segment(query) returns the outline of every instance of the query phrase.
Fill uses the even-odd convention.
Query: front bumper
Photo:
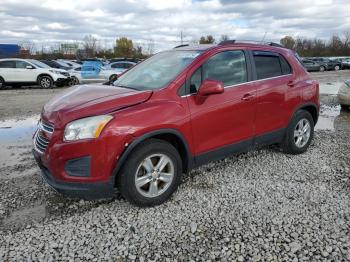
[[[65,78],[57,78],[55,82],[53,82],[57,85],[67,85],[71,80],[71,78],[69,77]]]
[[[48,168],[44,166],[41,160],[40,154],[33,149],[33,154],[36,161],[42,172],[42,176],[45,181],[55,190],[60,193],[69,197],[86,199],[88,200],[106,198],[112,198],[115,192],[114,185],[112,181],[104,182],[72,182],[60,181],[54,177]]]

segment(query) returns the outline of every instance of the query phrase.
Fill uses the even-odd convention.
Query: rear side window
[[[15,61],[0,61],[0,68],[15,68]]]
[[[283,75],[290,74],[292,70],[289,64],[286,60],[286,59],[279,55],[279,54],[271,52],[265,52],[257,51],[253,53],[256,69],[257,75],[257,79],[263,79],[280,76]]]

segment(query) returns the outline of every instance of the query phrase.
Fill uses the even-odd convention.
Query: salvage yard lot
[[[209,260],[270,261],[293,260],[350,260],[350,146],[349,129],[350,117],[348,112],[340,112],[333,95],[339,83],[350,78],[349,71],[313,73],[313,76],[321,82],[322,102],[321,119],[309,150],[304,154],[295,156],[283,154],[277,147],[264,148],[203,166],[184,176],[184,181],[175,195],[165,204],[157,207],[144,209],[134,207],[116,195],[116,199],[100,201],[83,201],[66,199],[53,191],[42,182],[31,154],[30,133],[44,103],[62,90],[18,89],[1,91],[0,116],[0,191],[0,260],[47,260],[51,259],[72,260],[150,260]]]

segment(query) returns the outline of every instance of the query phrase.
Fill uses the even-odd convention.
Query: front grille
[[[41,153],[44,153],[49,143],[49,140],[40,134],[40,131],[37,131],[37,132],[34,139],[34,145],[36,150]]]
[[[44,120],[40,120],[38,125],[38,129],[34,137],[34,148],[37,152],[42,153],[44,153],[50,141],[47,137],[47,134],[49,134],[49,138],[54,131],[54,126],[52,123],[43,121]]]
[[[45,122],[41,120],[39,123],[39,129],[40,129],[45,132],[50,133],[50,134],[53,133],[54,129],[54,125],[52,123],[46,122]]]

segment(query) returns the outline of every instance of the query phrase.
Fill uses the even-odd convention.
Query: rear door
[[[241,50],[233,50],[220,52],[212,56],[198,68],[188,77],[187,84],[190,88],[190,93],[187,97],[191,114],[191,120],[195,150],[195,155],[200,155],[221,148],[221,151],[215,151],[219,154],[226,155],[226,151],[229,152],[239,151],[239,147],[244,148],[251,145],[251,139],[254,133],[254,125],[255,103],[256,90],[253,83],[248,83],[250,69],[249,71],[245,52]],[[223,82],[225,88],[224,93],[207,96],[203,102],[198,102],[196,95],[201,83],[206,79],[217,80]],[[212,160],[216,156],[210,156]],[[243,142],[239,146],[238,142]]]
[[[4,80],[6,82],[14,82],[16,81],[16,77],[14,72],[15,68],[15,61],[11,60],[7,60],[3,61],[0,61],[0,75]]]
[[[295,84],[295,78],[293,75],[292,68],[283,56],[275,52],[257,51],[253,51],[253,60],[255,65],[256,77],[257,98],[255,127],[257,136],[272,132],[284,128],[286,124],[285,121],[288,110],[286,103],[287,88],[292,88]]]

